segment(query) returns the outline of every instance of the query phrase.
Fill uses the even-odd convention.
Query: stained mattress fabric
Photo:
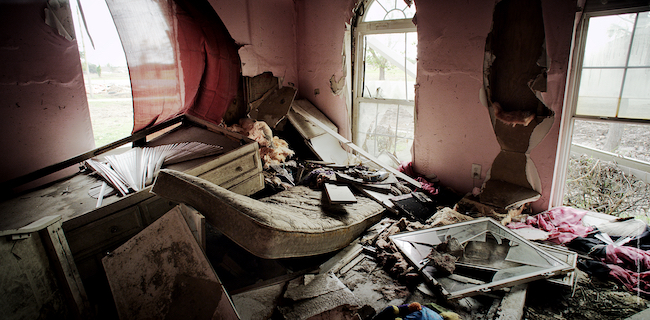
[[[358,197],[358,203],[338,205],[329,205],[323,198],[323,192],[303,186],[297,186],[269,197],[258,200],[232,192],[201,178],[189,175],[178,171],[162,169],[151,191],[162,197],[192,206],[206,217],[209,223],[240,246],[258,257],[270,259],[310,256],[331,252],[345,247],[369,227],[381,219],[384,208],[379,204],[365,197]]]

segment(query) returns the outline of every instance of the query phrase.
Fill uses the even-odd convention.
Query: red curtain
[[[240,60],[237,52],[238,47],[214,10],[206,0],[106,0],[109,7],[125,50],[132,85],[134,112],[134,132],[159,123],[181,114],[188,113],[215,123],[220,122],[229,105],[236,97],[240,74]]]

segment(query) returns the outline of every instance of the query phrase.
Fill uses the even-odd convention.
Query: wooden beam
[[[57,274],[68,302],[70,310],[72,311],[76,318],[85,319],[90,316],[90,311],[88,299],[79,273],[75,263],[69,246],[62,228],[62,224],[60,220],[55,223],[40,231],[39,233],[50,258],[50,260]]]

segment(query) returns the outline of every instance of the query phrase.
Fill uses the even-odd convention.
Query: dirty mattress
[[[153,187],[152,192],[162,197],[192,206],[206,217],[209,223],[240,246],[258,257],[271,259],[310,256],[331,252],[345,247],[367,228],[380,220],[384,209],[381,205],[366,197],[357,197],[357,202],[350,204],[329,204],[323,192],[303,186],[297,186],[269,197],[258,200],[235,193],[200,178],[172,170],[161,170]]]

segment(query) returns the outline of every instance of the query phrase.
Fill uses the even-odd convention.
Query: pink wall
[[[435,0],[431,1],[416,1],[418,21],[418,68],[417,117],[414,150],[414,162],[416,170],[424,174],[435,173],[445,185],[463,193],[471,191],[474,182],[470,176],[471,164],[476,163],[483,166],[483,178],[500,149],[491,126],[487,108],[480,104],[477,94],[482,85],[483,57],[486,37],[491,29],[494,1],[473,1],[472,6],[452,1]],[[548,73],[548,92],[543,95],[546,103],[556,114],[555,121],[548,135],[531,153],[532,160],[536,166],[541,179],[543,197],[533,205],[535,211],[545,210],[548,204],[554,165],[567,69],[575,10],[575,2],[557,0],[542,0],[544,14],[547,48],[551,63]]]
[[[479,101],[479,91],[483,84],[483,62],[486,37],[491,29],[494,1],[474,1],[471,7],[462,2],[434,0],[436,1],[416,1],[417,11],[418,43],[418,69],[417,81],[419,87],[416,93],[416,109],[417,115],[414,148],[414,164],[417,171],[423,174],[435,173],[440,179],[442,183],[462,193],[471,191],[474,182],[479,187],[482,181],[474,181],[471,176],[471,164],[476,163],[482,165],[482,178],[500,150],[492,128],[488,111]]]
[[[76,41],[68,41],[44,22],[44,11],[46,0],[38,1],[4,2],[0,5],[0,84],[0,101],[2,108],[0,113],[0,148],[3,152],[0,168],[0,181],[5,181],[81,154],[94,148],[94,143],[79,55]],[[68,170],[51,175],[39,182],[50,181],[78,171],[78,167],[74,166]]]
[[[344,96],[334,94],[330,85],[330,79],[334,76],[337,81],[344,75],[343,49],[345,29],[345,24],[350,22],[356,1],[352,0],[331,0],[329,1],[298,1],[298,28],[297,32],[298,46],[298,57],[300,89],[298,95],[309,100],[316,106],[338,126],[340,134],[351,139],[351,130],[348,118],[348,113],[351,106],[347,106]],[[346,83],[351,86],[351,80],[349,76]],[[319,93],[314,93],[317,88]]]
[[[500,149],[493,131],[487,108],[479,102],[479,90],[483,85],[483,63],[486,37],[491,30],[495,0],[472,1],[471,7],[464,2],[436,0],[416,1],[419,39],[418,54],[418,85],[416,106],[417,116],[414,149],[414,162],[416,170],[423,174],[436,173],[444,184],[462,193],[471,191],[472,187],[481,185],[483,180],[475,181],[470,177],[471,164],[481,164],[483,179]],[[350,137],[349,108],[343,96],[332,93],[329,81],[333,75],[337,80],[344,75],[344,63],[341,55],[346,22],[350,22],[356,0],[305,1],[283,1],[241,0],[235,1],[209,0],[238,44],[246,44],[240,51],[245,75],[255,75],[265,71],[270,71],[299,87],[298,95],[311,101],[336,124],[343,135]],[[547,105],[557,114],[549,135],[530,153],[541,179],[543,197],[533,205],[536,212],[545,209],[548,204],[554,165],[567,69],[576,4],[572,1],[554,0],[542,0],[549,59],[548,92],[543,95]]]
[[[236,43],[242,46],[239,50],[242,66],[243,76],[254,76],[270,70],[274,75],[284,80],[283,84],[298,87],[298,69],[296,47],[296,12],[294,0],[208,0],[224,23]]]

